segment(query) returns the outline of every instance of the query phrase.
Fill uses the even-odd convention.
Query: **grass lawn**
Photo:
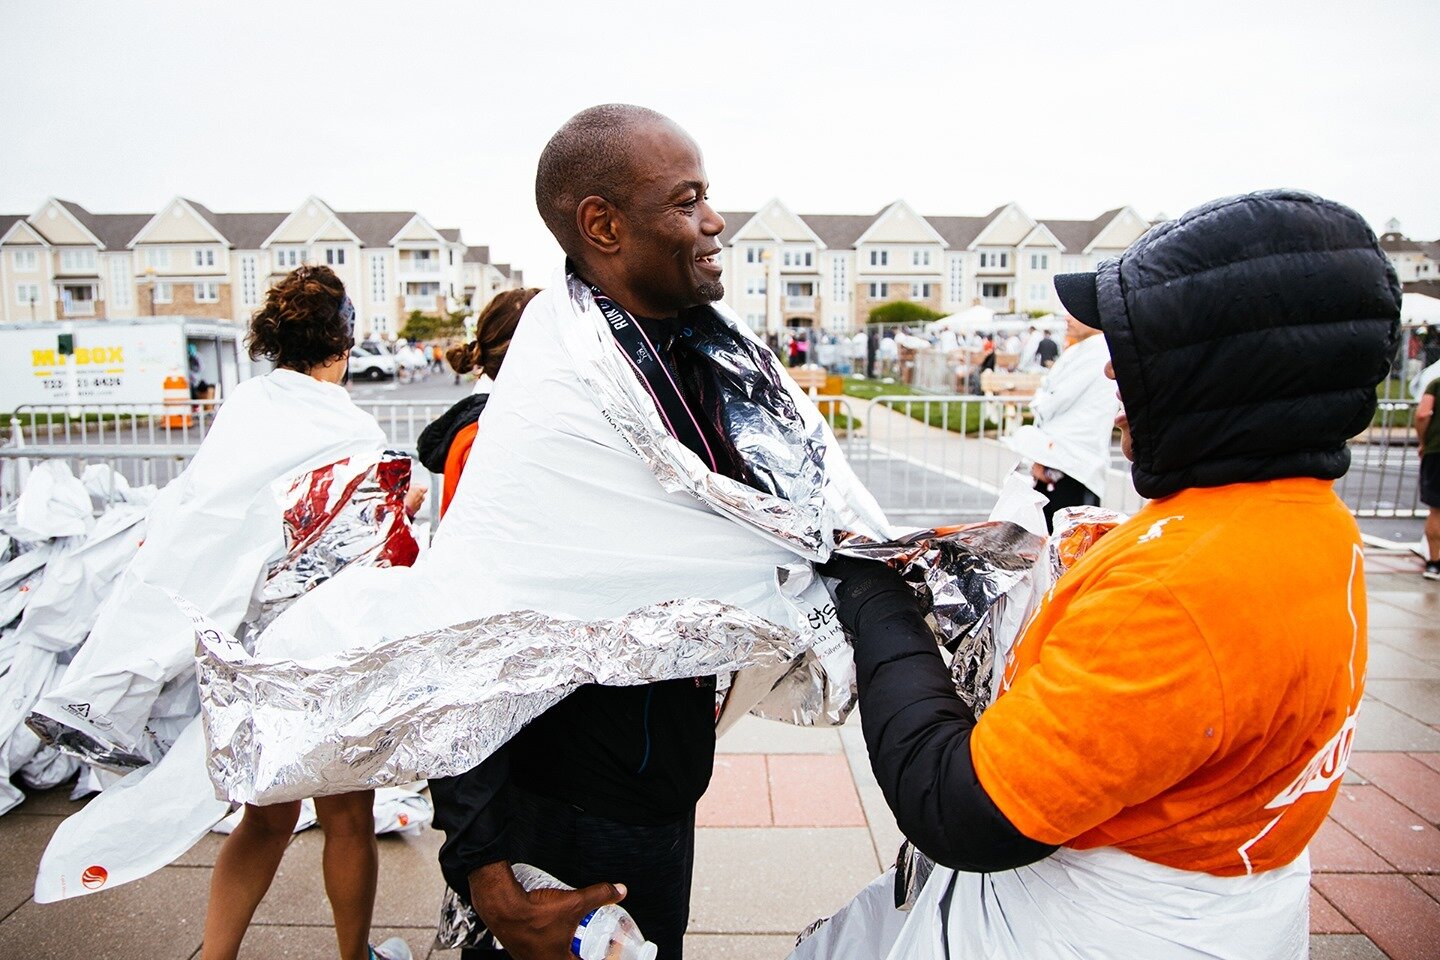
[[[1403,379],[1389,378],[1377,386],[1376,393],[1382,404],[1372,419],[1372,426],[1409,429],[1413,424],[1414,408],[1410,403],[1411,397],[1408,383]],[[1402,401],[1403,405],[1387,409],[1383,402],[1387,400]]]
[[[889,401],[888,405],[896,411],[933,426],[968,434],[978,434],[981,428],[981,406],[980,402],[936,401],[902,383],[860,378],[846,377],[844,381],[844,391],[847,396],[866,401],[878,396],[914,396],[914,403],[901,400]]]

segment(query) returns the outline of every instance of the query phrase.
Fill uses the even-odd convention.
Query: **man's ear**
[[[592,195],[581,201],[576,210],[577,225],[582,243],[588,248],[605,255],[613,255],[619,251],[622,216],[617,208],[604,198]]]

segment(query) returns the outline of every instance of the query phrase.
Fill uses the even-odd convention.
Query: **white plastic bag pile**
[[[24,723],[36,700],[54,688],[89,634],[105,596],[144,538],[146,507],[155,494],[154,487],[133,488],[107,465],[90,465],[78,479],[63,460],[42,460],[30,471],[20,496],[0,514],[0,814],[8,811],[25,798],[12,780],[34,789],[50,789],[75,776],[82,763],[51,745],[45,745]],[[76,793],[89,792],[83,781]]]

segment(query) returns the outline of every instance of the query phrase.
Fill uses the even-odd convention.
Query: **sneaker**
[[[392,937],[378,946],[370,946],[370,953],[371,960],[413,960],[413,955],[405,940],[399,937]]]
[[[1433,560],[1426,563],[1423,573],[1423,577],[1428,580],[1436,581],[1440,581],[1440,560]]]

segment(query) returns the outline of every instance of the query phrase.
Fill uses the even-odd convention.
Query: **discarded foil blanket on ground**
[[[275,492],[283,508],[285,555],[267,566],[264,583],[255,595],[238,634],[240,640],[252,642],[289,604],[354,563],[379,567],[411,566],[420,551],[403,503],[410,484],[411,462],[409,455],[385,451],[378,462],[348,459],[317,468],[276,484]]]
[[[249,656],[241,644],[176,598],[194,624],[212,779],[231,801],[266,804],[463,773],[482,761],[526,724],[583,683],[633,684],[713,674],[787,658],[795,646],[794,632],[728,604],[702,600],[671,601],[611,620],[586,623],[562,620],[529,611],[507,613],[304,662]]]

